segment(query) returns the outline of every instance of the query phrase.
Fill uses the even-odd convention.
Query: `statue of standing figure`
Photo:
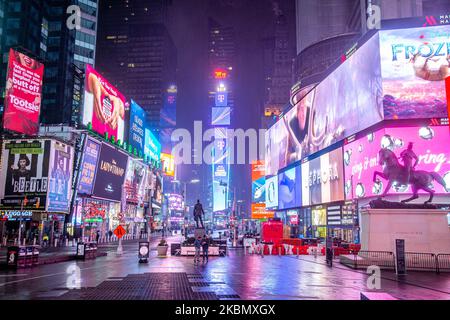
[[[419,159],[412,149],[414,144],[410,142],[406,150],[402,151],[399,158],[398,158],[392,150],[385,148],[380,149],[379,154],[379,165],[383,165],[383,172],[375,171],[373,175],[373,182],[377,182],[377,176],[389,181],[381,197],[386,196],[391,187],[395,182],[402,185],[410,185],[413,193],[412,197],[401,201],[403,203],[411,201],[418,198],[418,191],[422,189],[430,194],[429,199],[424,204],[432,203],[435,191],[432,188],[433,181],[435,181],[444,187],[447,192],[449,192],[444,180],[438,173],[419,170],[414,170],[417,164]],[[404,166],[399,163],[398,159],[402,159]]]
[[[201,224],[201,228],[205,228],[204,227],[202,217],[203,214],[204,216],[204,212],[201,202],[200,204],[200,200],[197,200],[197,202],[195,206],[194,207],[194,219],[196,223],[197,228],[200,228],[199,225],[199,220]]]

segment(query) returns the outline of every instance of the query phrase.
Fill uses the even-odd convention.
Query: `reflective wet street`
[[[333,299],[360,300],[360,292],[375,291],[387,293],[398,299],[420,299],[443,300],[450,299],[450,274],[429,272],[410,272],[401,282],[393,272],[381,270],[381,290],[370,290],[367,286],[368,275],[362,270],[354,270],[342,265],[336,260],[331,268],[326,265],[324,256],[263,256],[244,254],[243,249],[229,249],[227,257],[210,257],[208,264],[194,265],[193,257],[181,257],[169,256],[164,258],[158,257],[155,248],[158,239],[153,239],[151,245],[151,256],[148,263],[139,263],[137,255],[138,245],[136,241],[125,243],[123,255],[117,256],[115,250],[118,244],[110,244],[102,249],[107,252],[107,256],[99,257],[94,260],[64,262],[13,271],[0,270],[0,299],[117,299],[122,300],[155,299],[159,300],[184,299],[188,300],[233,299],[258,300],[267,299],[310,300]],[[179,238],[173,237],[168,242],[178,242]]]

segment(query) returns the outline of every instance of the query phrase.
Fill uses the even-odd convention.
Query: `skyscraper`
[[[160,115],[163,104],[164,96],[168,88],[176,82],[177,50],[164,24],[167,8],[169,1],[114,1],[106,0],[101,2],[99,14],[99,25],[97,47],[97,69],[107,78],[126,96],[135,100],[146,111],[148,124],[153,132],[158,136],[160,129]]]

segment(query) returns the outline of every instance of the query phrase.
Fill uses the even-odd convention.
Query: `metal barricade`
[[[437,272],[450,272],[450,254],[439,254],[436,256],[437,268]]]
[[[428,271],[437,271],[437,266],[436,255],[432,253],[421,253],[409,252],[405,252],[406,270],[410,270],[415,271],[413,270]]]
[[[395,257],[393,252],[385,251],[359,251],[358,255],[354,255],[354,268],[365,268],[372,265],[376,265],[382,269],[395,269]]]

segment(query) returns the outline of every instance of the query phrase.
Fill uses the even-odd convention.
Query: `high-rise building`
[[[45,124],[65,124],[76,125],[79,121],[80,99],[84,64],[87,63],[94,64],[96,28],[97,0],[1,0],[0,5],[2,9],[0,13],[0,53],[2,57],[0,72],[0,89],[3,96],[5,84],[7,62],[6,58],[10,48],[14,48],[42,61],[45,66],[45,73],[43,81],[43,93],[41,111],[41,122]],[[76,5],[80,8],[81,16],[81,26],[70,28],[66,25],[69,17],[67,10],[71,5]]]
[[[159,136],[161,118],[160,117],[165,94],[168,88],[176,82],[177,51],[172,39],[164,24],[167,8],[170,2],[166,1],[143,0],[139,1],[112,1],[106,0],[101,2],[99,13],[99,23],[96,66],[99,72],[112,82],[124,95],[135,100],[146,111],[148,124],[154,133]]]

